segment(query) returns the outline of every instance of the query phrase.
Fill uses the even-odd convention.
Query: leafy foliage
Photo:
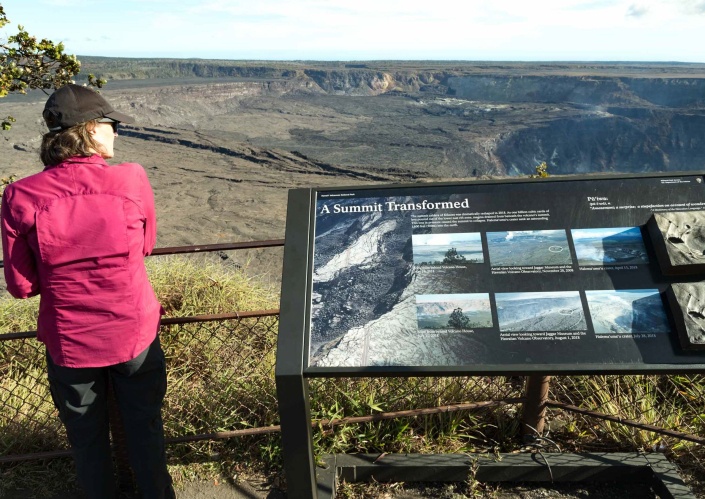
[[[545,178],[549,176],[547,163],[544,161],[535,167],[536,174],[533,174],[528,177],[532,178]]]
[[[455,329],[470,329],[470,319],[463,314],[462,308],[458,307],[452,312],[450,317],[448,321],[448,327]]]
[[[74,55],[64,53],[64,43],[56,43],[47,39],[38,40],[35,36],[32,36],[19,24],[17,33],[9,36],[5,39],[0,38],[0,98],[4,97],[11,93],[25,93],[31,89],[40,89],[44,91],[57,88],[73,82],[73,77],[80,72],[80,63]],[[90,74],[88,78],[88,85],[100,88],[107,82]],[[11,22],[0,4],[0,29],[5,27]],[[15,120],[10,115],[0,122],[1,130],[9,130]]]
[[[6,186],[13,182],[17,179],[15,174],[13,174],[8,177],[4,177],[0,179],[0,196],[2,196],[2,192],[3,193]]]
[[[467,259],[462,255],[458,254],[456,248],[451,248],[444,254],[443,264],[464,263]]]

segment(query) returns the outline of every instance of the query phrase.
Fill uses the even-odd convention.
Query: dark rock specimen
[[[650,237],[653,244],[662,273],[666,275],[698,274],[705,273],[705,211],[689,211],[687,212],[666,212],[653,214],[647,225]]]
[[[705,281],[695,283],[674,283],[667,289],[666,294],[671,313],[674,319],[681,345],[684,350],[705,350]]]

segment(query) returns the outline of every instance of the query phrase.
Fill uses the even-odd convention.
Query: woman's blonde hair
[[[41,160],[45,166],[52,166],[60,163],[71,157],[78,156],[88,157],[92,155],[100,152],[103,148],[93,137],[90,132],[97,126],[97,120],[91,120],[84,123],[80,123],[72,127],[56,131],[50,131],[43,136],[40,151],[40,156]]]

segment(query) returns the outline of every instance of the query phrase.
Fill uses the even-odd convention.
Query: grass
[[[226,266],[207,255],[190,257],[174,256],[155,257],[147,260],[148,273],[157,297],[166,310],[166,317],[173,316],[181,317],[202,314],[212,314],[273,308],[278,308],[278,298],[273,290],[261,287],[256,279],[248,275],[244,270]]]
[[[552,398],[598,412],[643,424],[676,431],[702,438],[705,425],[705,375],[670,375],[579,376],[554,378],[552,382]],[[584,417],[565,412],[549,411],[549,421],[556,429],[552,438],[561,442],[565,450],[588,451],[620,451],[661,452],[677,463],[690,485],[699,497],[705,497],[705,446],[683,439],[661,435],[646,429],[632,427],[615,422]]]
[[[167,357],[169,387],[163,410],[167,437],[171,437],[278,425],[274,369],[278,322],[276,318],[249,318],[162,327],[161,336]],[[356,452],[423,453],[510,452],[520,450],[519,406],[507,405],[489,409],[401,418],[372,423],[341,425],[320,424],[312,433],[316,455]],[[313,420],[331,420],[378,413],[522,396],[524,383],[517,377],[469,377],[318,378],[310,380],[310,402]],[[699,435],[705,433],[705,390],[702,376],[593,376],[553,377],[550,397],[561,401],[643,423]],[[0,456],[65,448],[65,438],[46,388],[42,345],[32,339],[0,342]],[[148,271],[157,295],[170,317],[278,308],[276,292],[259,286],[258,280],[209,256],[193,257],[159,257],[148,260]],[[678,461],[696,488],[705,483],[703,446],[615,423],[550,409],[547,420],[551,438],[567,451],[615,450],[661,451]],[[279,433],[267,435],[169,445],[170,470],[178,485],[197,479],[232,481],[252,470],[280,474],[282,456]],[[24,485],[48,496],[57,483],[73,486],[72,463],[66,459],[0,465],[0,492]],[[35,328],[37,300],[15,300],[0,298],[0,332],[27,331]],[[447,490],[448,497],[479,497],[488,491],[470,479]],[[344,485],[341,494],[345,497],[364,497],[371,492],[358,485]],[[394,493],[394,487],[379,485],[379,496]]]

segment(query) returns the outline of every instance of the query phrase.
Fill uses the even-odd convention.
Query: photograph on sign
[[[571,264],[572,262],[565,230],[522,230],[518,231],[488,232],[488,242],[491,265],[495,267],[502,266],[526,266],[535,265],[539,266],[550,265]]]
[[[658,177],[520,183],[497,183],[318,191],[314,199],[307,365],[309,369],[502,365],[527,365],[546,363],[625,365],[651,362],[655,357],[674,362],[703,362],[701,357],[682,356],[663,298],[672,280],[662,277],[645,226],[655,212],[704,210],[702,176],[682,176],[677,183]]]
[[[489,294],[483,293],[476,293],[472,294],[434,295],[415,295],[417,312],[418,330],[420,334],[438,332],[460,332],[472,330],[479,328],[491,328],[493,324],[490,303]]]
[[[496,293],[496,299],[500,331],[569,331],[586,330],[587,326],[581,301],[578,291],[568,291],[566,292],[537,292],[515,293]]]
[[[480,233],[451,233],[447,234],[412,234],[413,258],[413,263],[417,265],[433,265],[479,263],[484,263],[484,257]]]
[[[619,228],[572,229],[571,233],[575,248],[579,266],[600,265],[606,265],[618,263],[629,264],[648,264],[649,262],[640,227]]]
[[[594,329],[595,335],[620,335],[668,333],[670,328],[661,296],[658,289],[641,289],[637,290],[586,290],[586,294]]]

